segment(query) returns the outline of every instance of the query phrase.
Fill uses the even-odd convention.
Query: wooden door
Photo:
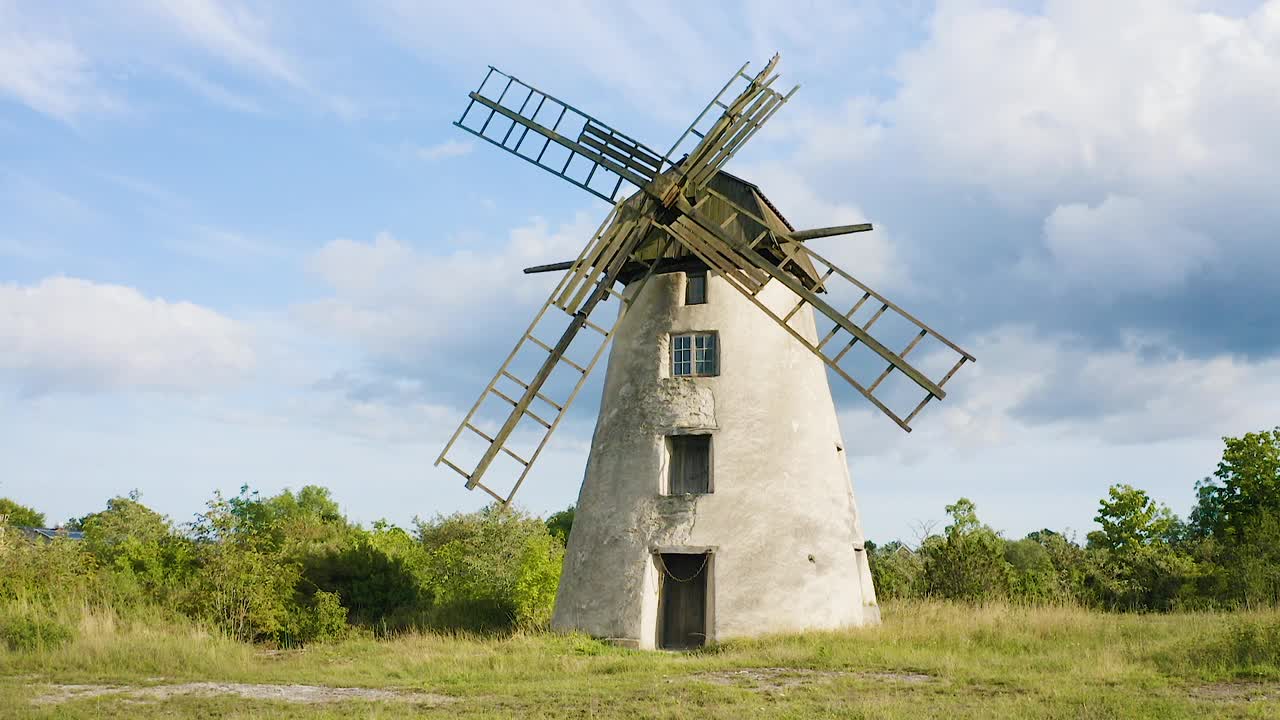
[[[704,645],[707,637],[707,592],[708,556],[703,554],[664,553],[659,556],[661,573],[659,607],[659,647],[665,649],[688,649]]]

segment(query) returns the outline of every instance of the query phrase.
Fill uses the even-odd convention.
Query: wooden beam
[[[530,274],[568,270],[575,264],[575,261],[565,261],[561,262],[535,266],[523,269],[523,273]]]
[[[674,258],[659,258],[652,274],[662,274],[695,270],[704,270],[708,267],[703,261],[693,256]],[[619,280],[626,282],[634,274],[647,271],[653,266],[652,262],[636,261],[628,261],[623,267]],[[574,260],[531,267],[523,270],[524,274],[533,274],[569,270],[574,264]]]
[[[661,167],[661,158],[657,157],[653,151],[617,134],[611,134],[589,122],[584,125],[583,133],[590,133],[616,147],[620,147],[628,151],[635,158],[652,167],[652,172],[656,173]]]
[[[792,232],[786,236],[793,240],[803,241],[820,238],[870,231],[874,228],[869,222],[860,224],[826,227]]]
[[[579,136],[579,141],[598,151],[607,155],[649,179],[656,175],[657,171],[648,167],[605,143],[588,136],[585,132]]]

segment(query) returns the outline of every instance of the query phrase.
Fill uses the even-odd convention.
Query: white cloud
[[[1070,286],[1104,290],[1118,294],[1165,291],[1177,287],[1186,277],[1212,260],[1216,254],[1216,247],[1209,237],[1182,227],[1163,211],[1152,207],[1139,198],[1109,195],[1102,203],[1092,207],[1082,204],[1070,204],[1057,207],[1045,221],[1045,243],[1056,265],[1066,276],[1061,278]]]
[[[86,391],[135,388],[196,391],[240,379],[255,365],[247,331],[236,322],[214,311],[186,302],[169,302],[160,298],[148,298],[132,288],[65,277],[50,277],[33,286],[0,284],[0,372],[7,376],[24,392],[35,394],[60,390]]]
[[[226,61],[256,70],[292,86],[303,87],[307,84],[294,60],[274,45],[270,38],[269,25],[265,18],[245,8],[214,0],[186,0],[180,3],[162,2],[147,2],[143,4],[145,8],[163,17],[171,27],[181,32],[192,42]]]
[[[1272,119],[1280,114],[1280,2],[1271,0],[1246,17],[1232,18],[1201,11],[1191,4],[1161,0],[1121,3],[1094,0],[1047,2],[1042,16],[970,3],[943,3],[932,20],[930,40],[900,61],[898,73],[903,87],[884,110],[934,175],[986,185],[995,192],[1023,195],[1107,184],[1168,188],[1189,180],[1248,170],[1276,177],[1274,158],[1256,156],[1257,147],[1277,148]]]
[[[38,36],[24,29],[15,12],[8,11],[6,4],[0,3],[0,94],[6,94],[36,111],[70,123],[85,112],[118,110],[123,108],[122,102],[100,88],[89,60],[77,45],[69,39]]]
[[[489,315],[509,318],[512,313],[533,315],[535,305],[549,289],[546,276],[523,276],[520,271],[525,266],[575,258],[599,224],[585,213],[578,213],[573,220],[553,227],[541,217],[511,231],[506,244],[495,251],[478,252],[462,246],[445,255],[421,251],[384,232],[369,244],[341,238],[328,243],[308,260],[308,269],[332,288],[333,296],[295,307],[296,315],[310,326],[332,330],[357,341],[376,354],[395,356],[414,353],[452,329],[466,327]]]
[[[1123,481],[1144,488],[1182,513],[1194,502],[1193,483],[1212,472],[1222,447],[1221,438],[1273,427],[1280,402],[1280,359],[1252,361],[1228,355],[1205,358],[1188,357],[1158,339],[1131,335],[1119,349],[1093,350],[1078,338],[1043,336],[1025,327],[1004,326],[977,339],[969,348],[978,358],[976,365],[966,366],[946,387],[949,397],[926,408],[906,434],[858,397],[845,402],[839,418],[867,531],[876,539],[911,538],[907,528],[917,521],[943,519],[943,506],[964,495],[976,501],[982,518],[1015,536],[1043,527],[1087,532],[1106,487]]]
[[[176,3],[142,0],[112,3],[86,2],[73,8],[34,4],[22,7],[0,0],[0,95],[9,95],[38,111],[70,122],[88,113],[114,112],[150,106],[148,102],[124,102],[125,81],[156,74],[170,77],[211,103],[238,112],[261,114],[271,102],[246,92],[242,86],[213,80],[220,74],[207,68],[210,59],[223,70],[234,68],[253,87],[264,86],[289,89],[329,112],[350,120],[361,113],[356,103],[323,87],[314,63],[306,63],[282,39],[282,28],[294,27],[302,18],[278,16],[271,8],[228,0],[194,0]]]
[[[1225,354],[1206,358],[1192,358],[1159,338],[1130,334],[1120,348],[1094,349],[1077,337],[1040,335],[1025,326],[1002,326],[976,339],[968,348],[979,360],[964,367],[946,387],[949,397],[924,409],[909,436],[858,398],[840,417],[851,455],[890,457],[916,463],[932,452],[959,458],[992,448],[1073,438],[1072,442],[1088,444],[1146,444],[1189,440],[1204,441],[1274,425],[1274,407],[1280,407],[1280,359],[1253,361]]]

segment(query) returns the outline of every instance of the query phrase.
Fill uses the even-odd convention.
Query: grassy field
[[[502,638],[408,635],[388,640],[353,638],[340,643],[280,651],[237,643],[156,618],[120,619],[109,613],[66,609],[63,621],[78,626],[74,638],[57,648],[13,651],[0,646],[0,718],[298,717],[623,718],[991,718],[1280,718],[1280,612],[1147,615],[1106,614],[1074,608],[971,607],[940,603],[905,603],[885,606],[883,626],[872,629],[730,642],[689,654],[627,651],[582,637],[533,634]]]

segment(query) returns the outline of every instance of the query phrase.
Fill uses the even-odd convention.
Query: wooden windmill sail
[[[723,167],[795,93],[798,86],[783,94],[775,89],[776,54],[758,74],[748,75],[743,64],[665,154],[554,97],[492,67],[455,125],[613,204],[611,210],[575,261],[530,270],[563,270],[563,277],[436,460],[464,476],[468,488],[480,488],[502,503],[510,502],[614,335],[617,322],[603,321],[595,311],[611,298],[631,304],[652,276],[698,265],[708,268],[905,431],[930,400],[945,398],[944,386],[972,356],[808,246],[810,239],[872,230],[869,223],[795,231],[755,186],[722,172]],[[926,343],[933,345],[932,357],[950,355],[931,375],[907,360]],[[890,317],[910,330],[903,344],[891,346],[876,336]],[[783,285],[796,300],[788,309],[777,308],[761,300],[767,287]],[[882,395],[887,379],[904,377],[917,393],[907,401]],[[821,332],[810,338],[794,320],[811,312],[826,322]],[[878,361],[872,369],[851,367],[849,360],[855,349],[869,350]],[[558,396],[550,392],[549,380],[558,373],[569,373]],[[484,407],[505,408],[492,424],[479,419]],[[517,359],[532,352],[541,360],[518,370]],[[551,319],[559,317],[560,336],[544,334]],[[509,472],[499,479],[491,472],[501,459]],[[854,303],[845,311],[831,304],[838,297]],[[514,447],[519,436],[529,449]],[[588,346],[574,357],[571,347]]]

